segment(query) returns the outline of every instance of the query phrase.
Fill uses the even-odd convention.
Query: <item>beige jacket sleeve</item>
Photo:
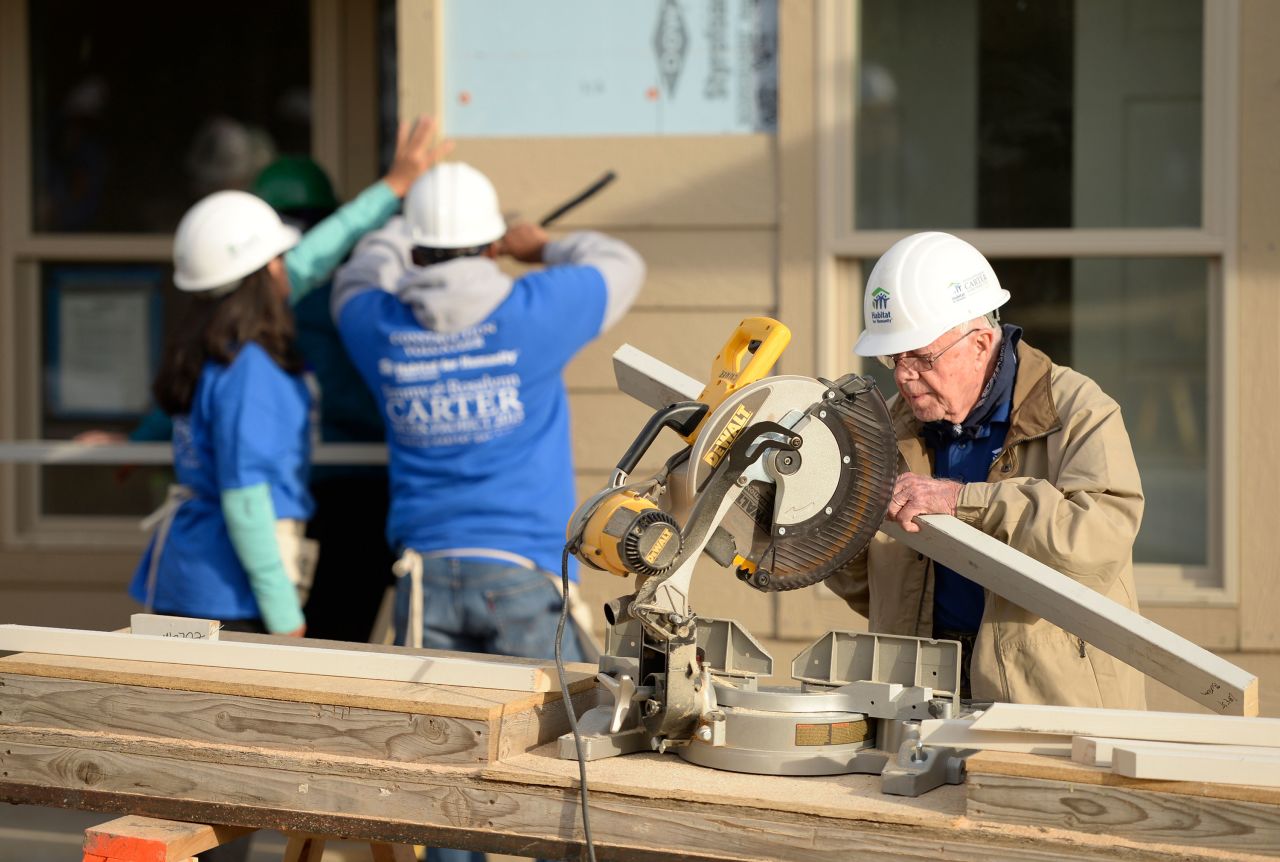
[[[1090,379],[1068,368],[1055,367],[1053,387],[1059,415],[1063,417],[1061,430],[1014,448],[1026,460],[1010,470],[1023,476],[995,482],[965,484],[955,512],[960,519],[1057,570],[1099,590],[1105,590],[1130,566],[1133,544],[1141,522],[1144,500],[1136,462],[1118,405]]]
[[[845,601],[853,611],[865,617],[869,617],[870,596],[868,570],[868,552],[864,550],[834,573],[823,582],[834,593]]]

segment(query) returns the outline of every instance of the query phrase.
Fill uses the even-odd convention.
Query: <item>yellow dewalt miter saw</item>
[[[620,388],[656,410],[620,460],[607,486],[587,499],[572,516],[567,531],[568,549],[587,567],[636,578],[634,592],[606,604],[607,638],[598,678],[609,701],[587,712],[580,723],[584,757],[591,759],[642,750],[675,751],[689,761],[731,770],[779,774],[883,773],[886,791],[914,794],[959,777],[958,767],[911,743],[904,719],[949,716],[958,705],[959,644],[834,631],[797,657],[794,669],[804,688],[767,692],[755,683],[772,672],[772,658],[735,622],[698,616],[689,605],[690,585],[698,559],[706,556],[761,592],[790,590],[818,584],[864,550],[885,517],[897,470],[898,451],[885,402],[872,379],[851,374],[832,381],[793,375],[767,376],[791,338],[787,327],[769,318],[750,318],[742,321],[717,356],[705,385],[626,345],[613,356]],[[636,480],[631,474],[665,428],[674,431],[684,443],[655,474]],[[890,787],[891,755],[910,747],[904,777]],[[577,745],[570,734],[561,740],[561,756],[577,757]]]

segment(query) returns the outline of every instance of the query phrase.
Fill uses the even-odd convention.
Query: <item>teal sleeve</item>
[[[128,436],[129,440],[136,442],[157,442],[171,440],[173,431],[172,420],[161,408],[156,407],[144,416],[137,427]]]
[[[305,623],[295,588],[286,575],[276,538],[274,509],[267,483],[260,483],[246,487],[226,490],[221,493],[222,510],[233,546],[249,578],[251,588],[268,631],[275,633],[290,633]]]
[[[379,181],[305,233],[299,243],[284,256],[291,287],[290,303],[296,304],[312,290],[328,281],[334,271],[364,234],[383,226],[399,207],[400,200],[385,182]]]

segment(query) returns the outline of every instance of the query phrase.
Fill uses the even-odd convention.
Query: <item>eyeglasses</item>
[[[907,370],[919,373],[932,370],[939,358],[949,350],[973,333],[981,331],[979,327],[969,330],[946,347],[934,354],[900,354],[889,356],[878,356],[878,360],[888,369],[893,370],[900,366]]]

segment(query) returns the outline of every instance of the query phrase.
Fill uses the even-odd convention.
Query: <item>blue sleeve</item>
[[[276,520],[269,488],[264,482],[253,486],[223,491],[221,504],[228,532],[237,556],[246,572],[264,624],[270,633],[286,633],[294,631],[305,623],[296,589],[285,572],[275,532]]]
[[[368,372],[374,368],[380,356],[383,336],[379,334],[379,323],[385,306],[399,305],[399,301],[395,297],[380,290],[373,290],[354,295],[343,304],[337,314],[335,322],[344,347],[352,363],[366,380],[370,379]]]
[[[525,306],[521,322],[530,328],[529,337],[540,341],[539,350],[528,354],[533,362],[548,362],[551,370],[558,371],[601,332],[607,300],[606,283],[599,270],[591,266],[571,265],[554,267],[526,275],[517,282],[516,289],[522,292]]]
[[[363,191],[359,196],[307,231],[297,245],[284,255],[291,286],[291,303],[295,304],[310,291],[328,281],[337,267],[361,238],[370,231],[381,227],[397,210],[400,200],[386,184],[380,181]]]
[[[290,376],[274,362],[259,345],[251,343],[244,347],[219,381],[216,399],[218,407],[212,421],[213,448],[217,455],[216,467],[218,486],[221,491],[270,482],[277,472],[279,463],[286,460],[298,444],[297,427],[306,421],[307,405],[300,404]]]
[[[173,435],[172,418],[157,406],[143,417],[139,424],[128,436],[129,440],[135,442],[158,442],[171,440]]]

